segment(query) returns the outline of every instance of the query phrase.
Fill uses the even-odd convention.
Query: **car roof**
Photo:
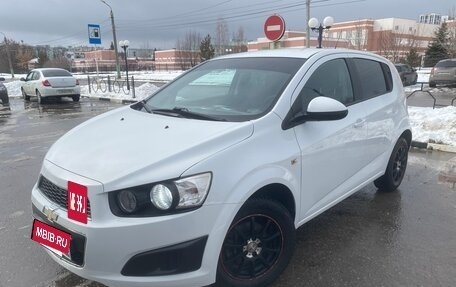
[[[35,71],[39,71],[54,70],[62,70],[67,71],[66,69],[58,68],[36,68],[32,70]]]
[[[280,49],[275,49],[255,51],[240,53],[231,54],[218,57],[213,59],[225,59],[236,58],[259,57],[275,57],[298,58],[302,58],[307,59],[315,55],[319,55],[323,56],[327,55],[344,53],[357,54],[361,56],[373,56],[377,58],[382,58],[377,55],[369,52],[339,48],[338,49],[330,48],[282,48]]]

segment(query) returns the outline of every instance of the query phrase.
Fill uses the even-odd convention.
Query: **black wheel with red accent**
[[[383,191],[393,191],[397,189],[401,183],[403,178],[405,174],[408,158],[409,145],[406,139],[401,137],[398,140],[393,150],[391,155],[384,175],[374,181],[374,185],[379,189]]]
[[[234,219],[224,240],[219,259],[217,274],[217,282],[218,286],[235,286],[239,287],[246,286],[252,287],[257,286],[266,286],[274,281],[282,272],[286,267],[289,262],[293,252],[296,237],[293,219],[288,210],[282,205],[276,201],[265,199],[253,199],[246,202]]]

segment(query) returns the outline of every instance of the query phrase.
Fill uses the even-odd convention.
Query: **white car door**
[[[30,96],[34,94],[34,93],[30,92],[32,91],[32,79],[35,72],[33,71],[32,71],[28,73],[23,84],[23,88],[26,93],[26,94]]]
[[[367,127],[365,123],[365,109],[362,105],[356,104],[351,79],[346,61],[341,54],[323,58],[314,63],[306,74],[297,90],[297,101],[302,100],[304,108],[313,97],[322,96],[334,98],[348,107],[348,115],[344,119],[329,121],[309,121],[294,127],[295,132],[301,151],[302,176],[301,185],[301,220],[312,217],[328,207],[332,203],[345,195],[359,185],[362,179],[357,175],[367,163],[366,159],[365,142],[367,138]]]

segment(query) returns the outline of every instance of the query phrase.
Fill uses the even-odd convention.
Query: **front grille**
[[[40,190],[47,198],[66,210],[68,209],[67,204],[67,190],[60,187],[56,185],[43,176],[41,176],[39,180],[38,187]],[[87,213],[89,218],[91,218],[91,212],[90,203],[88,199],[87,202]]]

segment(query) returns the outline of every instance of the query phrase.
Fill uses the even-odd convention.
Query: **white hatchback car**
[[[40,104],[48,97],[71,97],[76,103],[80,98],[80,89],[79,82],[71,73],[64,69],[56,68],[38,68],[30,71],[25,78],[20,78],[23,82],[21,89],[23,99],[29,101],[31,96],[36,96],[37,100]]]
[[[286,267],[293,252],[295,229],[373,181],[379,189],[393,191],[400,185],[406,169],[409,146],[412,138],[403,87],[395,66],[380,56],[363,52],[339,49],[285,49],[231,55],[207,61],[179,77],[143,101],[95,117],[70,131],[56,142],[46,155],[38,181],[31,192],[34,220],[31,238],[47,247],[49,255],[63,267],[81,276],[112,286],[202,286],[216,282],[230,286],[264,286],[272,282]]]

